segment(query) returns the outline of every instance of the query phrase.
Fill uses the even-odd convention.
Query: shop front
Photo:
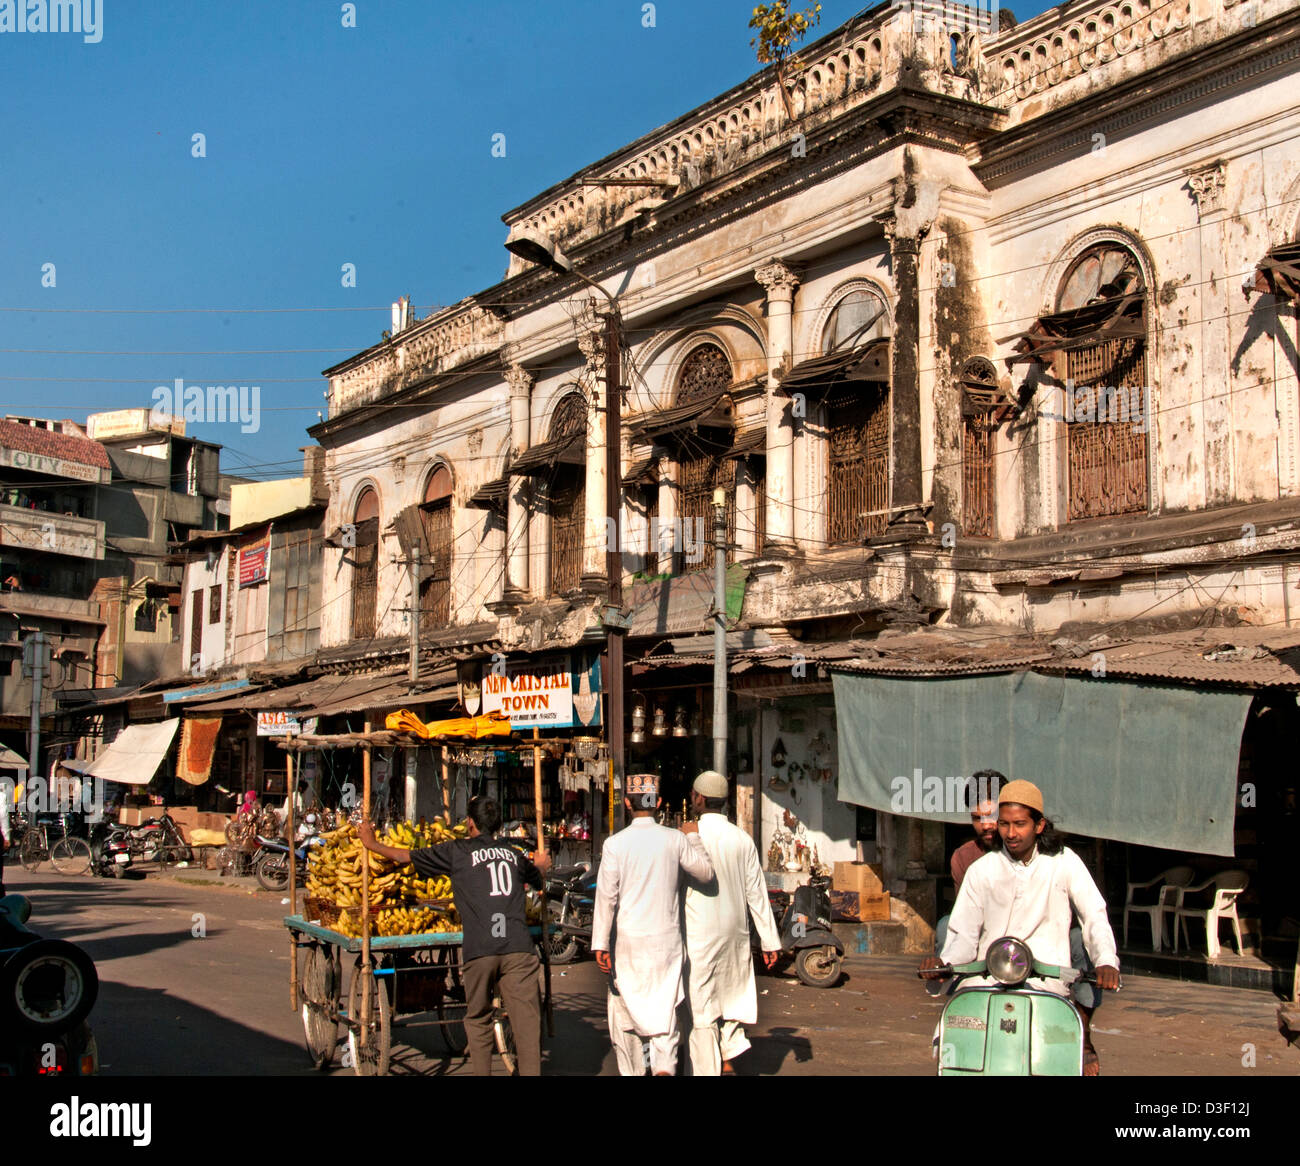
[[[1290,990],[1300,927],[1300,902],[1295,857],[1300,835],[1292,745],[1300,723],[1295,694],[1300,675],[1271,656],[1248,680],[1201,658],[1199,669],[1146,666],[1146,675],[1126,674],[1118,650],[1104,679],[1068,665],[970,675],[899,676],[876,673],[869,662],[838,666],[833,673],[841,767],[839,796],[879,815],[878,853],[885,876],[929,925],[951,905],[946,857],[970,836],[965,783],[983,768],[1032,780],[1043,790],[1049,818],[1063,831],[1104,892],[1126,965],[1222,983]],[[1233,915],[1245,949],[1237,951]]]

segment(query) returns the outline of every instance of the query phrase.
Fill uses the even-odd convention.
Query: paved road
[[[288,1001],[289,948],[281,896],[241,887],[194,883],[186,873],[121,881],[61,877],[46,868],[34,874],[6,867],[9,889],[31,896],[37,930],[81,944],[96,961],[103,984],[92,1022],[100,1043],[104,1075],[313,1075],[304,1047],[301,1026]],[[940,1007],[918,984],[913,957],[852,957],[846,962],[847,978],[837,990],[809,989],[790,977],[760,977],[759,1023],[751,1034],[755,1049],[737,1064],[742,1073],[757,1075],[867,1074],[897,1076],[933,1074],[928,1045]],[[1300,1075],[1300,1048],[1288,1048],[1277,1033],[1275,1000],[1266,993],[1200,986],[1136,976],[1099,1012],[1095,1029],[1105,1075]],[[547,1042],[544,1070],[553,1075],[615,1073],[604,1024],[604,978],[590,960],[554,971],[556,1039]],[[466,1062],[447,1057],[436,1024],[420,1023],[397,1029],[393,1073],[464,1074]]]

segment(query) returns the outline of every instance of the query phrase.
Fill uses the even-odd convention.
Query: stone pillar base
[[[602,597],[609,595],[609,582],[606,576],[602,574],[583,574],[580,579],[580,588],[583,593]]]

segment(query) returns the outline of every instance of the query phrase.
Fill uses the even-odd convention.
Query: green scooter
[[[1036,1076],[1079,1076],[1083,1075],[1084,1027],[1082,1015],[1073,1000],[1048,991],[1025,986],[1030,977],[1060,980],[1068,985],[1082,982],[1096,983],[1095,976],[1082,974],[1074,968],[1045,965],[1035,960],[1027,943],[1014,937],[1004,937],[991,944],[984,960],[960,965],[944,965],[931,970],[949,976],[989,976],[998,983],[957,989],[945,1006],[938,1030],[939,1075]]]

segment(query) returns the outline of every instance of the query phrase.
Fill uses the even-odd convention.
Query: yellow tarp
[[[425,738],[446,737],[474,738],[509,737],[512,731],[510,721],[498,713],[491,713],[472,718],[456,718],[424,724],[413,712],[404,709],[386,716],[385,725],[388,730],[406,732]]]

